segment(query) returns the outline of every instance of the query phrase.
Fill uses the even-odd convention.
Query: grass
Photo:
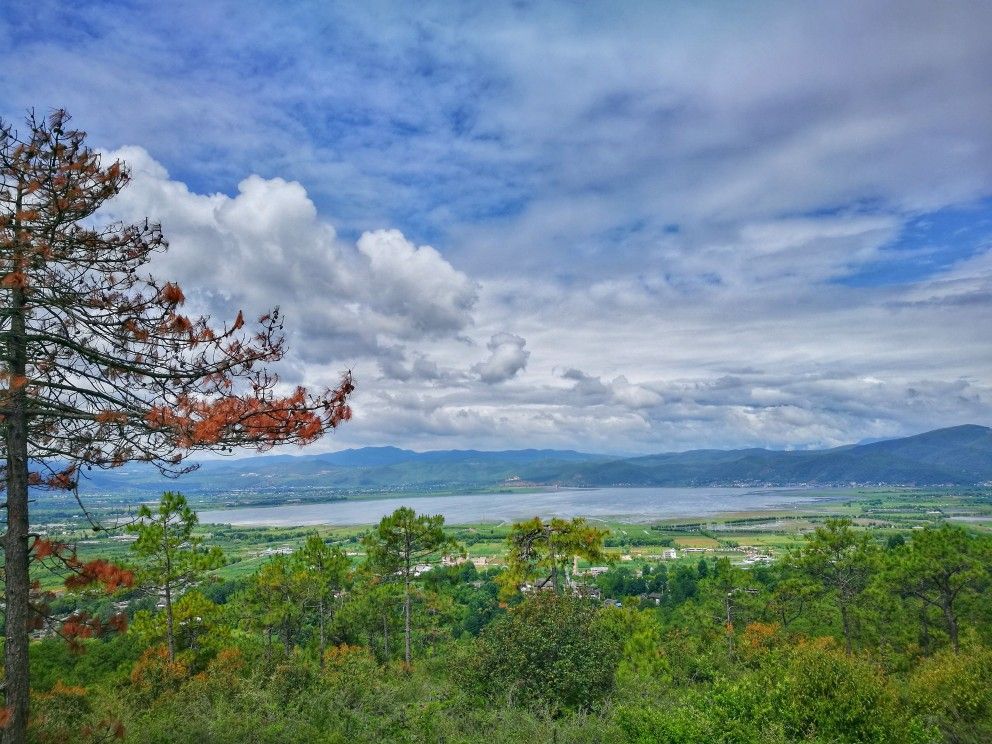
[[[674,542],[677,548],[713,549],[720,548],[720,544],[716,539],[702,536],[685,536],[676,538]]]

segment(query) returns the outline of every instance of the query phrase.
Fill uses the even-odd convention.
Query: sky
[[[21,121],[27,109],[66,108],[94,146],[131,167],[132,183],[100,216],[161,222],[171,249],[150,268],[184,286],[190,308],[221,319],[282,306],[290,351],[278,369],[285,383],[325,387],[351,368],[357,382],[353,419],[310,450],[385,444],[416,449],[549,447],[624,454],[729,447],[811,448],[900,436],[956,424],[992,422],[992,2],[850,2],[325,2],[36,0],[7,6],[0,20],[0,118]]]

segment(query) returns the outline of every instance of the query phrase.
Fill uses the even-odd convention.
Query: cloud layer
[[[282,371],[287,380],[324,385],[351,367],[359,382],[355,419],[323,447],[392,443],[420,448],[558,446],[631,453],[713,446],[824,446],[992,418],[992,95],[989,3],[869,2],[684,5],[626,4],[622,10],[581,4],[366,4],[142,2],[80,5],[44,1],[16,6],[0,20],[0,60],[6,73],[0,113],[16,120],[26,107],[66,106],[109,154],[128,161],[135,179],[105,216],[161,220],[172,247],[153,270],[182,281],[192,304],[218,316],[283,306],[292,353]]]
[[[240,307],[258,308],[260,312],[280,304],[284,310],[297,359],[307,363],[342,362],[397,350],[391,344],[445,337],[469,328],[477,298],[477,285],[429,246],[415,246],[397,230],[379,230],[363,233],[355,245],[339,239],[333,227],[319,216],[305,189],[299,183],[250,175],[239,182],[235,196],[196,194],[174,179],[140,147],[130,147],[105,154],[105,159],[122,159],[132,171],[132,184],[104,210],[106,219],[140,220],[146,216],[161,223],[170,243],[170,251],[155,259],[152,271],[177,279],[190,288],[189,297],[204,312],[229,315]]]

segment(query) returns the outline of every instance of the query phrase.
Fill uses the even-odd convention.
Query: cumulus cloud
[[[431,246],[416,247],[397,230],[378,230],[362,234],[357,244],[359,252],[369,260],[369,269],[375,285],[372,289],[379,307],[394,316],[402,317],[417,330],[430,333],[461,330],[470,323],[472,309],[477,299],[476,286],[463,274],[455,269]]]
[[[432,360],[422,353],[416,352],[409,356],[402,347],[394,347],[384,350],[378,354],[378,364],[382,375],[385,379],[406,382],[413,380],[422,381],[432,381],[444,379],[450,379],[452,373],[448,371],[442,371],[436,362]],[[412,360],[407,357],[412,356]]]
[[[484,383],[491,385],[503,382],[513,378],[521,371],[526,368],[530,352],[524,349],[526,342],[524,338],[510,333],[502,332],[493,335],[487,345],[490,352],[488,359],[475,365],[473,369]]]
[[[630,383],[625,376],[621,375],[614,379],[611,384],[612,395],[617,402],[631,409],[650,408],[662,403],[663,399],[658,393],[644,386]]]
[[[645,452],[703,446],[828,445],[992,418],[992,385],[981,317],[989,315],[989,252],[981,251],[924,280],[888,287],[849,288],[837,283],[856,265],[875,261],[899,228],[889,217],[840,216],[747,222],[694,249],[669,254],[671,274],[605,276],[575,291],[566,284],[530,276],[472,279],[430,246],[419,246],[396,230],[366,231],[353,242],[341,239],[298,182],[252,175],[241,180],[234,195],[195,193],[139,147],[115,152],[132,166],[135,181],[109,208],[106,217],[160,219],[172,247],[155,261],[154,273],[183,281],[192,305],[226,318],[238,307],[262,310],[279,303],[286,312],[292,353],[283,376],[314,384],[330,382],[343,366],[358,366],[357,418],[337,436],[349,444],[403,443],[408,446],[575,446],[576,441],[611,452]],[[486,359],[472,364],[476,349],[467,335],[488,337]]]
[[[663,397],[655,391],[644,385],[630,383],[625,375],[619,375],[608,383],[603,383],[600,378],[589,375],[577,369],[571,368],[562,373],[562,378],[574,382],[571,392],[585,405],[615,405],[630,409],[641,409],[654,407],[663,402]]]
[[[173,178],[144,149],[129,146],[107,156],[124,160],[132,170],[133,182],[108,208],[108,216],[133,221],[146,217],[161,221],[171,248],[154,261],[153,271],[188,285],[190,299],[207,311],[227,315],[239,307],[262,310],[280,304],[286,313],[288,331],[298,339],[293,349],[307,362],[317,363],[387,351],[389,340],[411,341],[455,335],[472,324],[472,312],[477,300],[477,285],[430,246],[417,246],[395,229],[362,233],[355,246],[339,239],[333,227],[321,218],[301,183],[252,175],[241,180],[234,196],[197,194]],[[421,362],[420,373],[430,371]]]

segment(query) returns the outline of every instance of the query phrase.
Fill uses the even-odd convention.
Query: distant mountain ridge
[[[970,485],[992,482],[992,428],[964,424],[904,438],[820,450],[782,451],[757,448],[734,450],[697,450],[624,458],[566,450],[533,449],[500,451],[450,450],[419,452],[392,447],[371,447],[314,455],[283,455],[203,462],[200,469],[176,481],[163,478],[147,466],[130,465],[118,471],[91,473],[91,488],[110,491],[124,490],[145,491],[178,488],[188,491],[228,491],[291,488],[315,488],[348,491],[386,490],[393,491],[495,487],[508,482],[568,486],[634,486],[819,485],[880,484],[913,486]]]
[[[873,484],[904,485],[973,485],[992,481],[992,429],[975,425],[963,425],[903,438],[822,450],[780,451],[761,449],[727,450],[700,450],[623,459],[601,464],[587,464],[568,468],[553,475],[560,483],[570,485],[709,486],[738,484],[795,485],[799,484],[820,485]]]

